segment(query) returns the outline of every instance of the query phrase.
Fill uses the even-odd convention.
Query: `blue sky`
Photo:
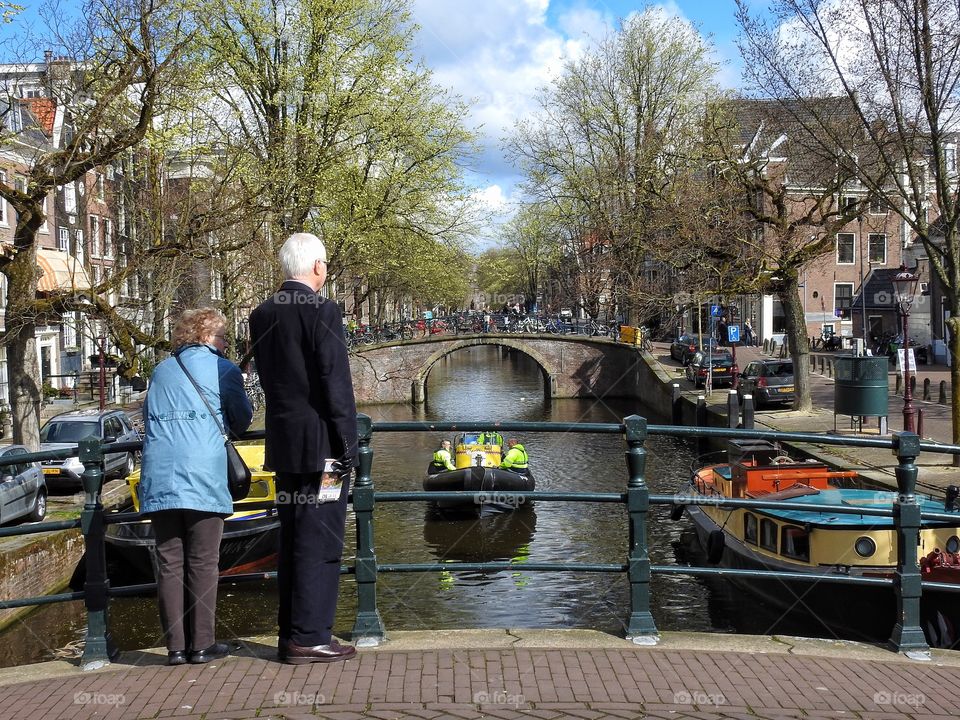
[[[468,172],[468,181],[492,218],[500,212],[509,214],[519,178],[501,150],[502,139],[518,119],[535,110],[534,93],[554,79],[564,59],[581,54],[590,43],[631,13],[642,11],[645,5],[627,0],[410,0],[414,18],[421,28],[415,52],[434,73],[434,80],[471,103],[471,111],[463,121],[478,133],[482,152]],[[713,40],[717,59],[723,66],[718,80],[727,88],[737,87],[741,70],[736,47],[735,0],[668,0],[656,4],[669,14],[686,19]],[[11,25],[0,27],[1,59],[10,61],[11,42],[16,43],[23,21],[34,21],[41,3],[33,0],[19,0],[27,11]],[[61,0],[57,5],[62,13],[78,6],[78,0]],[[766,0],[750,0],[758,8]]]
[[[582,53],[592,42],[631,13],[643,11],[644,4],[622,0],[413,0],[414,16],[421,28],[416,49],[434,73],[435,80],[471,102],[471,111],[465,122],[480,134],[482,151],[467,177],[478,199],[483,203],[495,229],[498,212],[509,216],[520,178],[502,151],[502,139],[517,120],[535,111],[534,93],[555,77],[564,59]],[[739,85],[740,69],[736,43],[735,0],[670,0],[656,4],[668,14],[688,20],[704,34],[711,36],[722,69],[717,80],[730,89]]]

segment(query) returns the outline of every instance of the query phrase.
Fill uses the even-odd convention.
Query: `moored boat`
[[[236,445],[239,453],[252,472],[251,491],[245,499],[238,502],[236,512],[225,519],[220,548],[219,566],[221,575],[231,575],[275,569],[279,542],[279,521],[275,508],[243,510],[243,504],[275,502],[274,473],[263,469],[264,449],[262,444],[254,445]],[[155,541],[152,525],[148,520],[110,524],[106,530],[106,543],[123,562],[146,576],[155,576]],[[135,512],[140,510],[139,491],[140,474],[139,469],[127,478]]]
[[[691,497],[704,503],[685,507],[709,562],[731,568],[858,577],[893,578],[897,566],[897,541],[892,517],[838,513],[822,509],[826,506],[889,508],[897,498],[897,492],[844,487],[857,473],[850,471],[834,471],[820,462],[795,462],[780,454],[771,444],[760,442],[745,448],[731,442],[731,462],[704,466],[693,472],[688,489]],[[730,577],[735,586],[784,611],[806,613],[834,632],[848,636],[873,640],[889,640],[896,619],[896,601],[892,586],[854,585],[823,581]],[[960,582],[960,512],[955,522],[923,520],[919,536],[918,560],[924,580],[951,583]],[[924,590],[921,604],[922,624],[931,646],[951,647],[957,644],[960,627],[960,595],[947,590]],[[771,508],[725,508],[719,503],[724,498],[751,499],[796,503],[810,507],[802,510]],[[945,512],[945,503],[918,494],[921,512]]]
[[[439,508],[473,512],[484,514],[513,510],[526,502],[525,498],[516,496],[515,493],[535,490],[535,480],[529,469],[523,473],[500,468],[502,454],[502,438],[495,434],[462,433],[457,436],[454,445],[455,449],[453,461],[457,469],[435,472],[430,466],[423,482],[424,489],[428,491],[466,491],[483,493],[479,497],[460,500],[441,500],[436,503]]]

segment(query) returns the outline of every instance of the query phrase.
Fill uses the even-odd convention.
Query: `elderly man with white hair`
[[[278,658],[290,664],[342,661],[355,655],[355,648],[339,644],[331,636],[338,594],[350,471],[357,463],[357,415],[339,305],[317,295],[327,278],[327,255],[322,241],[313,234],[299,233],[290,236],[278,254],[286,280],[277,292],[252,311],[249,324],[255,360],[265,398],[266,465],[275,472],[281,533],[278,569],[279,613]],[[339,496],[326,502],[332,479],[335,492],[337,475],[342,482]]]

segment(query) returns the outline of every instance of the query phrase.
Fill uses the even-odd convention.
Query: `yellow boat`
[[[251,490],[247,497],[236,503],[236,512],[225,520],[219,561],[221,576],[275,569],[279,539],[279,521],[275,508],[243,510],[245,504],[269,502],[275,503],[276,495],[273,471],[264,470],[264,448],[262,444],[250,445],[237,445],[237,450],[252,472]],[[147,520],[108,525],[106,541],[126,562],[146,574],[154,574],[155,542],[151,523]],[[139,468],[128,476],[127,481],[135,511],[140,511],[139,493],[140,473]]]
[[[437,507],[444,509],[457,509],[463,511],[474,511],[482,515],[515,509],[525,503],[525,498],[519,497],[514,493],[535,490],[535,481],[531,472],[521,473],[499,467],[502,456],[502,437],[495,433],[494,442],[480,442],[479,433],[460,433],[454,443],[454,462],[456,469],[437,472],[432,463],[423,482],[424,489],[428,491],[472,491],[481,493],[479,497],[460,500],[443,500],[437,502]],[[483,433],[486,437],[492,433]]]

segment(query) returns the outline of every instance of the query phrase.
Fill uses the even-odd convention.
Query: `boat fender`
[[[719,530],[714,530],[708,535],[706,549],[707,561],[712,564],[718,564],[722,558],[725,546],[725,539],[723,531]]]
[[[670,514],[669,516],[672,521],[679,521],[683,514],[685,507],[684,505],[680,505],[672,504],[670,510]]]

